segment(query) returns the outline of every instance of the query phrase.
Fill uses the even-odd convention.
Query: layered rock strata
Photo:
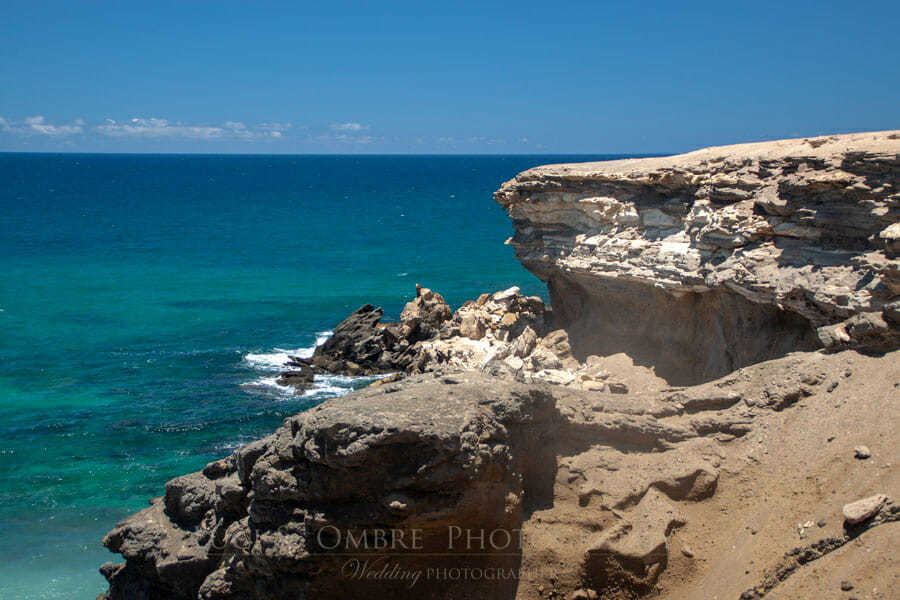
[[[672,157],[537,167],[504,184],[494,197],[512,217],[516,232],[510,241],[523,265],[547,282],[558,323],[568,331],[576,355],[626,353],[676,383],[690,383],[720,376],[738,367],[801,349],[857,347],[896,348],[900,265],[897,255],[900,213],[900,132],[880,132],[710,148]]]

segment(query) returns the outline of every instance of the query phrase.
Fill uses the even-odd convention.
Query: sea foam
[[[292,387],[278,384],[278,375],[270,374],[292,370],[287,364],[292,356],[303,358],[310,358],[317,347],[323,343],[333,334],[332,330],[316,333],[315,345],[294,349],[274,348],[271,352],[261,353],[247,353],[242,360],[253,369],[267,374],[240,386],[245,390],[283,399],[301,397],[320,399],[340,396],[385,376],[386,375],[362,376],[353,376],[324,374],[316,375],[310,388],[298,395]]]
[[[268,372],[279,372],[291,369],[285,365],[289,362],[291,356],[296,356],[302,358],[311,358],[316,348],[323,343],[334,333],[330,331],[316,333],[316,341],[312,346],[293,349],[274,348],[273,351],[266,353],[249,353],[244,356],[244,361],[255,369]]]

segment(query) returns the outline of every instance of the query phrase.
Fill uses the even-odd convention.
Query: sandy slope
[[[764,416],[754,434],[728,448],[717,494],[706,501],[685,505],[689,523],[674,534],[670,565],[660,579],[661,597],[688,600],[738,598],[744,591],[760,583],[765,570],[772,568],[787,550],[842,531],[842,504],[877,493],[886,493],[892,500],[900,498],[898,426],[900,419],[900,351],[870,358],[850,351],[828,358],[830,374],[839,376],[840,384],[830,393],[823,390],[789,410]],[[874,528],[840,549],[800,569],[765,597],[783,599],[900,598],[900,523],[894,522]],[[866,444],[873,455],[865,461],[854,458],[854,446]],[[797,525],[811,521],[825,524],[813,527],[801,539]],[[842,580],[854,584],[852,591],[841,590]],[[686,547],[696,556],[687,559],[681,550]]]

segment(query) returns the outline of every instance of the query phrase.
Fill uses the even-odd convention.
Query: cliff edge
[[[577,355],[626,353],[675,384],[695,383],[720,376],[742,366],[798,350],[859,346],[895,348],[896,332],[888,323],[899,320],[896,296],[900,291],[900,131],[856,134],[717,147],[669,157],[539,167],[522,173],[495,193],[495,199],[509,214],[517,231],[510,241],[523,265],[548,283],[554,313],[567,331]]]

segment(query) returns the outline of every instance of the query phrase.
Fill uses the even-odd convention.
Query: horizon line
[[[115,152],[93,151],[24,151],[0,150],[0,155],[68,155],[117,156],[250,156],[321,157],[327,156],[344,157],[354,156],[358,157],[395,156],[409,157],[474,156],[494,157],[507,156],[604,156],[641,158],[670,156],[688,151],[673,153],[669,152],[661,153],[657,152],[643,153],[581,152],[504,153],[408,153],[396,152],[374,153],[279,153],[207,152]]]

